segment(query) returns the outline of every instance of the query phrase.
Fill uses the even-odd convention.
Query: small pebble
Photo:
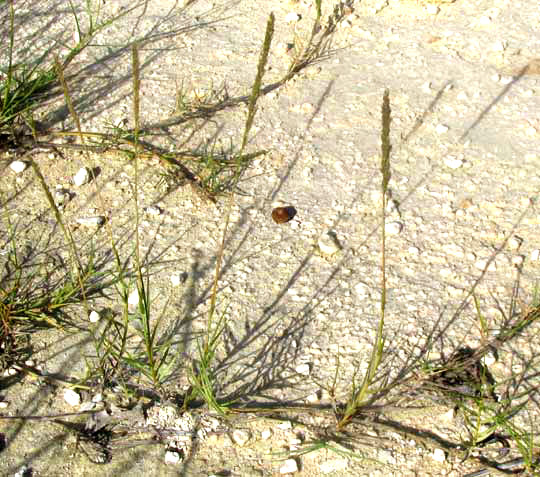
[[[438,124],[435,128],[435,132],[440,135],[441,135],[448,132],[449,128],[449,127],[443,124]]]
[[[96,403],[95,403],[91,401],[85,401],[87,402],[83,402],[79,408],[79,412],[83,412],[90,411],[94,410],[96,407]]]
[[[307,363],[303,363],[305,364],[301,364],[296,367],[295,370],[297,373],[302,375],[307,376],[310,374],[311,368],[310,370],[310,365]]]
[[[315,109],[315,108],[312,103],[306,102],[300,106],[300,111],[305,114],[309,114],[313,112]]]
[[[494,354],[492,353],[487,353],[487,354],[483,356],[482,361],[484,365],[488,367],[493,365],[496,362],[496,358]]]
[[[281,42],[276,45],[275,50],[276,55],[281,56],[286,56],[290,54],[294,47],[294,44],[291,43]]]
[[[432,459],[436,461],[441,463],[444,462],[446,457],[445,454],[444,450],[439,448],[436,448],[431,455]]]
[[[479,18],[478,23],[480,25],[484,25],[482,26],[488,25],[492,21],[490,17],[486,15],[483,15]]]
[[[448,168],[453,169],[457,169],[463,166],[463,160],[455,157],[453,156],[448,156],[444,158],[444,163]]]
[[[282,430],[288,430],[292,429],[292,423],[289,421],[283,421],[277,425],[278,428]]]
[[[167,450],[165,454],[165,458],[164,459],[166,464],[175,465],[180,463],[181,461],[181,457],[180,453],[174,450]]]
[[[10,167],[13,172],[17,173],[17,174],[22,172],[28,167],[28,163],[24,161],[18,160],[14,160],[16,161],[11,162]]]
[[[321,397],[321,393],[320,392],[316,392],[311,394],[306,397],[306,401],[311,404],[314,404],[320,401]]]
[[[65,389],[63,395],[65,401],[71,406],[75,407],[80,405],[81,401],[81,396],[75,391],[71,389]]]
[[[92,402],[97,404],[103,401],[103,395],[100,393],[96,393],[92,398]]]
[[[298,22],[301,18],[301,17],[298,13],[294,12],[289,12],[285,17],[285,22],[291,24],[289,23],[294,23]]]
[[[521,267],[523,264],[525,259],[524,256],[520,255],[519,255],[512,257],[512,264],[517,267]]]
[[[540,249],[536,249],[532,251],[530,257],[531,257],[531,261],[540,261]]]
[[[100,320],[100,316],[99,313],[94,310],[92,310],[89,315],[89,321],[92,323],[96,323]]]
[[[4,370],[3,375],[5,377],[14,376],[19,373],[17,369],[13,367],[9,367],[8,369]]]
[[[361,282],[354,287],[354,289],[357,296],[357,297],[361,299],[366,298],[369,296],[369,287],[365,284]]]
[[[26,465],[21,466],[18,471],[14,474],[13,473],[13,477],[24,477],[31,476],[33,473],[33,469]]]
[[[280,474],[285,474],[294,473],[298,471],[298,465],[295,459],[286,459],[280,469]]]
[[[388,0],[378,0],[373,7],[372,11],[376,14],[380,13],[384,8],[388,6]]]
[[[138,305],[140,300],[139,293],[138,289],[136,288],[129,294],[128,299],[128,305],[133,306],[133,307]]]
[[[492,51],[497,52],[502,52],[506,49],[507,43],[506,41],[500,40],[494,43],[492,47]]]
[[[272,436],[272,432],[270,429],[266,429],[261,432],[261,439],[263,440],[267,440]]]
[[[432,85],[430,81],[423,83],[421,87],[423,92],[427,94],[432,92]]]
[[[336,236],[335,232],[331,231],[326,231],[318,240],[318,247],[322,253],[328,255],[332,255],[340,250],[341,246]]]
[[[488,264],[488,260],[481,259],[476,262],[475,261],[474,267],[479,270],[483,271],[486,267]],[[489,265],[487,269],[489,271],[496,271],[496,265],[494,261],[492,261]]]
[[[92,217],[86,217],[80,218],[76,220],[77,223],[83,226],[90,227],[98,227],[104,224],[105,222],[105,217],[101,216],[96,216]]]
[[[153,216],[161,215],[163,212],[161,208],[157,206],[149,206],[144,209],[147,214],[150,215],[155,215]]]
[[[396,460],[391,450],[385,449],[379,449],[377,452],[377,459],[383,462],[383,463],[392,465],[395,464]]]
[[[70,193],[67,189],[61,188],[57,188],[54,193],[54,200],[57,206],[61,206],[66,204],[70,199],[71,197]]]
[[[292,438],[289,442],[289,449],[292,450],[298,450],[298,447],[302,444],[302,440],[298,438]]]
[[[522,238],[517,236],[512,236],[508,241],[508,246],[510,250],[518,250],[521,246],[523,242],[523,240]]]
[[[399,212],[398,203],[393,199],[388,199],[386,207],[386,212],[390,214]]]
[[[173,273],[170,277],[171,284],[174,286],[178,286],[186,281],[187,277],[187,273],[183,272],[184,273]]]
[[[385,232],[389,235],[395,235],[399,234],[402,230],[403,228],[403,224],[399,222],[390,222],[385,224]]]
[[[10,404],[6,401],[0,401],[0,409],[6,409],[9,405]]]
[[[440,10],[438,6],[437,5],[429,4],[426,7],[426,12],[431,15],[435,15],[439,13]]]
[[[446,425],[450,425],[454,422],[456,415],[455,409],[453,408],[452,408],[447,411],[443,413],[439,416],[442,422],[446,424]]]
[[[75,175],[73,178],[73,183],[77,186],[81,186],[91,181],[91,172],[88,168],[84,167],[82,167]]]
[[[242,430],[234,430],[232,434],[232,438],[233,442],[241,447],[245,446],[250,439],[251,436],[250,436],[249,432]]]

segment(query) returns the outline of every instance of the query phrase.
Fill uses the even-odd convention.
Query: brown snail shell
[[[278,224],[285,223],[293,219],[297,213],[296,209],[292,206],[286,206],[284,207],[278,207],[273,210],[271,215],[273,220]]]

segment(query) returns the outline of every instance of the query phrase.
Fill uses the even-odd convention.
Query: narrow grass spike
[[[256,111],[256,103],[259,97],[261,88],[262,80],[267,62],[270,47],[274,31],[274,24],[275,18],[273,13],[271,13],[268,20],[263,45],[259,59],[256,77],[252,88],[252,92],[249,99],[247,120],[246,121],[242,143],[239,156],[241,155],[246,147],[250,130],[251,129]]]

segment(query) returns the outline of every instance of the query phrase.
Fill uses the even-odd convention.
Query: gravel
[[[478,345],[481,341],[473,306],[461,303],[471,287],[494,328],[501,322],[500,309],[510,309],[517,268],[521,269],[519,282],[524,291],[531,291],[539,273],[538,212],[530,203],[539,191],[540,110],[539,77],[533,62],[539,47],[537,2],[458,1],[454,2],[376,1],[356,2],[334,36],[328,58],[301,73],[295,80],[261,98],[248,149],[270,151],[251,164],[233,204],[217,306],[227,321],[220,357],[220,384],[223,395],[262,396],[268,401],[293,400],[330,402],[320,385],[332,383],[340,352],[336,396],[346,399],[355,369],[365,369],[378,321],[380,304],[380,109],[383,90],[390,89],[392,156],[387,232],[387,348],[393,352],[389,373],[394,376],[427,339],[444,329],[437,352],[449,352],[461,344]],[[131,126],[130,54],[116,46],[153,34],[141,50],[143,123],[150,124],[170,116],[175,107],[176,85],[184,85],[187,96],[195,99],[224,84],[231,97],[249,92],[268,14],[276,13],[276,29],[265,83],[276,79],[287,70],[294,48],[310,29],[314,12],[310,2],[195,2],[184,11],[177,2],[161,0],[137,9],[104,30],[80,60],[93,66],[83,83],[72,86],[85,131],[104,131],[110,124]],[[151,303],[165,330],[173,330],[190,364],[197,348],[193,336],[204,330],[227,200],[210,205],[185,187],[165,191],[158,163],[145,157],[139,181],[140,204],[147,205],[139,227],[143,255],[151,274]],[[67,193],[54,196],[68,222],[84,225],[72,231],[86,258],[93,249],[103,270],[113,264],[108,225],[125,263],[132,263],[134,219],[134,164],[121,155],[92,153],[89,158],[68,151],[66,161],[37,152],[34,158],[49,184],[60,184]],[[69,257],[43,193],[27,171],[13,169],[14,159],[8,150],[2,157],[15,173],[0,176],[0,189],[18,200],[9,202],[10,214],[29,230],[23,241],[58,254],[58,264]],[[242,107],[215,114],[209,121],[173,126],[154,140],[158,145],[192,150],[240,144],[246,108]],[[73,374],[92,351],[51,338],[39,352],[53,366]],[[69,15],[48,12],[45,1],[42,14],[23,26],[30,33],[48,21],[58,28],[38,37],[34,48],[74,34],[74,24]],[[254,460],[256,439],[250,439],[234,458],[226,440],[217,439],[204,451],[216,474],[236,464],[218,464],[221,453],[247,468]],[[415,454],[416,459],[388,450],[392,466],[422,473],[425,463],[451,471],[448,461]],[[290,441],[277,433],[288,431],[277,425],[263,443],[279,450]],[[323,459],[307,456],[300,462],[307,475],[320,475]],[[370,471],[339,463],[327,464],[339,475],[368,475]],[[1,465],[14,472],[25,454],[23,447]],[[273,220],[272,210],[279,205],[295,209],[294,219],[288,214]],[[539,339],[533,336],[521,351],[534,355]],[[289,387],[277,385],[296,371],[302,378]],[[286,465],[263,463],[274,476]],[[118,306],[118,295],[99,303],[103,307]],[[171,385],[171,393],[180,392],[185,384],[180,378]],[[132,310],[139,301],[136,289],[128,297]],[[291,458],[287,472],[297,472],[299,462]],[[417,420],[429,429],[434,415]],[[114,9],[130,7],[132,2],[118,1]],[[70,181],[77,186],[77,194],[68,194]],[[88,183],[97,165],[102,172]]]

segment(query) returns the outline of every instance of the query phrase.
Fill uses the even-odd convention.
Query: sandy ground
[[[320,406],[330,403],[328,392],[340,356],[336,396],[344,402],[355,368],[365,369],[379,316],[380,278],[380,113],[383,91],[389,88],[392,113],[391,204],[387,250],[388,284],[385,372],[394,377],[423,347],[428,336],[435,336],[431,358],[482,342],[473,304],[463,302],[473,285],[491,331],[498,328],[510,306],[517,279],[521,298],[527,302],[539,273],[539,216],[533,200],[539,189],[538,163],[540,146],[540,10],[535,0],[458,0],[454,2],[350,1],[324,58],[260,100],[248,151],[267,150],[246,171],[233,207],[218,300],[227,322],[216,365],[221,394],[244,402],[291,402]],[[141,104],[143,125],[162,121],[174,112],[178,87],[193,101],[226,91],[230,98],[249,93],[269,13],[275,12],[276,29],[264,84],[269,84],[283,76],[291,59],[286,44],[303,45],[316,14],[310,2],[242,1],[196,1],[184,8],[180,1],[146,1],[105,30],[66,72],[85,131],[102,131],[114,125],[132,126],[130,49],[124,46],[136,38],[147,38],[141,47]],[[229,432],[198,437],[182,463],[165,465],[163,445],[116,450],[111,463],[97,466],[75,451],[72,436],[62,426],[46,421],[0,422],[7,443],[0,464],[1,475],[13,475],[26,464],[34,475],[275,475],[296,446],[317,436],[305,423],[288,427],[262,417],[223,424]],[[189,356],[193,356],[197,334],[205,328],[216,255],[221,238],[226,200],[213,205],[197,196],[189,186],[166,190],[155,158],[141,167],[139,209],[156,205],[160,213],[142,212],[140,230],[156,317],[165,309],[163,327],[174,336],[180,360],[176,377],[167,387],[171,395],[186,390]],[[93,251],[99,270],[111,270],[112,256],[108,227],[90,230],[76,225],[79,217],[106,216],[123,259],[132,264],[134,241],[134,168],[124,157],[110,153],[87,155],[69,151],[32,151],[50,187],[62,186],[74,194],[62,211],[85,258]],[[393,432],[371,435],[353,447],[373,460],[361,460],[323,450],[297,458],[299,475],[464,475],[466,465]],[[34,261],[42,254],[62,264],[69,256],[56,222],[30,169],[18,175],[6,168],[13,157],[8,151],[2,161],[0,184],[20,241]],[[167,127],[150,140],[161,147],[197,151],[239,148],[247,108],[241,105],[192,122]],[[37,48],[63,38],[68,44],[75,30],[66,2],[44,2],[39,7],[18,1],[17,34]],[[84,330],[67,338],[47,331],[34,337],[34,358],[46,371],[81,377],[93,344]],[[68,412],[60,388],[27,378],[5,380],[2,398],[9,403],[4,415]],[[533,329],[493,364],[494,374],[521,370],[539,343]],[[451,439],[456,427],[442,407],[415,415],[393,416]],[[58,129],[71,127],[65,106],[49,106],[40,119]],[[111,288],[91,304],[97,311],[120,309],[118,294]],[[294,206],[298,213],[292,222],[276,225],[269,214],[279,204]],[[95,180],[78,188],[71,181],[82,165],[100,171]],[[331,231],[341,248],[331,256],[320,251],[318,239]],[[107,13],[119,12],[133,2],[106,2]],[[87,310],[80,308],[72,319],[88,330]],[[233,429],[244,430],[250,438],[243,446],[230,436]],[[327,418],[306,418],[316,429],[332,424]],[[332,1],[323,2],[323,17],[332,13]],[[527,407],[534,417],[538,410],[533,398]],[[4,229],[0,242],[5,251],[9,243]],[[175,286],[170,276],[186,277]]]

